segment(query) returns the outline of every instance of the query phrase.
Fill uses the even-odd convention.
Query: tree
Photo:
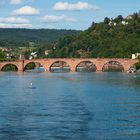
[[[5,65],[2,69],[2,71],[17,71],[18,70],[16,66],[12,64],[9,64]]]
[[[30,70],[35,69],[36,66],[34,62],[32,62],[28,64],[27,65],[25,68],[25,70]]]
[[[121,23],[119,22],[123,21],[123,16],[122,15],[118,15],[114,20],[116,23]]]
[[[1,50],[0,51],[0,58],[6,58],[6,54]]]
[[[29,59],[30,53],[32,52],[28,51],[25,51],[24,54],[25,59]]]
[[[119,21],[122,21],[123,20],[123,16],[122,15],[118,15],[118,17],[117,17]]]
[[[133,65],[135,66],[137,70],[140,69],[140,62],[138,62]]]
[[[140,69],[140,55],[138,55],[137,60],[138,58],[139,62],[135,63],[134,65],[138,71],[139,68]]]
[[[105,16],[104,22],[105,24],[109,24],[110,20],[110,18],[106,17]]]
[[[133,19],[136,20],[138,19],[138,13],[134,13],[133,15]]]
[[[137,58],[139,61],[140,64],[140,56],[139,54]]]

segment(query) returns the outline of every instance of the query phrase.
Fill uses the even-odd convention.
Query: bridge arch
[[[50,64],[49,69],[50,72],[61,72],[59,73],[64,72],[70,72],[71,70],[71,68],[68,62],[66,61],[61,60],[58,60],[54,61]]]
[[[140,73],[140,62],[135,62],[137,63],[133,63],[129,68],[127,71],[127,72],[131,73],[135,73],[136,72]]]
[[[18,65],[17,65],[13,63],[7,63],[2,65],[0,70],[3,71],[7,72],[8,71],[18,71],[19,70]]]
[[[96,72],[97,68],[95,64],[91,61],[87,60],[85,60],[80,62],[76,65],[75,70],[77,72]]]
[[[30,70],[32,70],[36,68],[40,68],[44,69],[45,72],[45,70],[44,65],[37,61],[28,61],[28,62],[24,64],[24,66],[23,71]]]
[[[132,65],[133,66],[137,69],[135,70],[139,70],[140,68],[140,62],[137,62]]]
[[[123,64],[120,64],[122,63],[116,60],[111,60],[109,61],[103,65],[102,70],[104,72],[123,72],[125,69]]]

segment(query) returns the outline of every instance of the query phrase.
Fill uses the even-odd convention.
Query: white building
[[[136,59],[140,54],[140,53],[135,53],[137,54],[132,54],[132,59]]]
[[[110,21],[109,24],[111,26],[116,26],[118,24],[115,22]]]
[[[116,24],[118,23],[114,23],[114,26],[118,25]]]
[[[50,50],[46,50],[45,53],[46,57],[47,55],[48,57]]]
[[[29,59],[31,60],[32,59],[37,57],[37,52],[32,52],[30,55]]]
[[[122,21],[123,26],[124,25],[128,25],[128,22],[124,21]]]

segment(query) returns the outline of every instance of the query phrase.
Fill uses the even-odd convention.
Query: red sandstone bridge
[[[126,71],[137,62],[138,62],[138,60],[126,59],[107,58],[96,58],[98,59],[90,58],[78,58],[80,59],[74,58],[57,58],[53,59],[54,58],[50,59],[41,59],[25,60],[21,60],[5,62],[0,62],[0,70],[2,70],[4,66],[8,65],[9,64],[15,65],[17,67],[18,71],[24,71],[26,66],[30,63],[32,62],[37,63],[39,63],[44,67],[45,71],[50,71],[51,66],[56,62],[64,62],[70,67],[70,71],[74,72],[74,70],[75,72],[78,65],[79,64],[83,62],[87,62],[86,61],[93,63],[96,67],[96,71],[101,72],[103,69],[104,65],[112,61],[113,61],[117,62],[123,66],[124,71]]]

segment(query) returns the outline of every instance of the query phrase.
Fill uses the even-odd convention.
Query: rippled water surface
[[[29,72],[24,74],[14,73],[0,73],[0,140],[139,140],[140,138],[140,75],[117,73],[91,73],[87,74],[83,73],[66,73],[62,74],[56,73],[33,73]],[[30,85],[31,81],[33,83],[32,88]]]

